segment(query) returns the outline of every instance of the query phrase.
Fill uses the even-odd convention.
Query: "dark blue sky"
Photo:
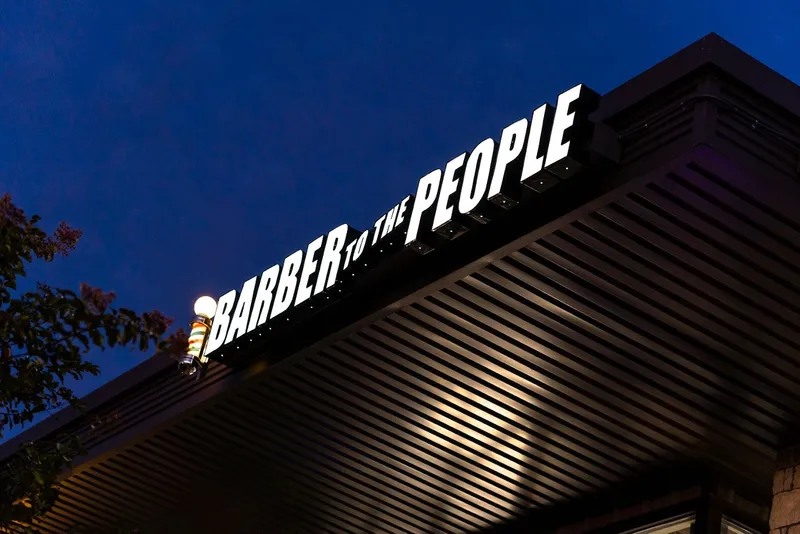
[[[219,296],[342,222],[363,229],[415,188],[419,177],[449,160],[579,82],[603,93],[712,30],[795,81],[800,81],[798,11],[793,2],[709,1],[434,2],[290,2],[218,0],[80,0],[4,1],[0,10],[0,192],[8,190],[27,211],[40,213],[52,225],[63,219],[86,231],[75,255],[31,273],[55,285],[75,288],[83,280],[118,293],[118,304],[144,311],[156,307],[184,323],[196,297],[204,293]],[[83,395],[143,360],[148,355],[124,352],[96,356],[104,374],[76,386]]]

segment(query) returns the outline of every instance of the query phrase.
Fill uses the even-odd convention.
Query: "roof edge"
[[[773,102],[800,118],[800,87],[716,34],[710,33],[687,47],[670,56],[604,95],[595,117],[601,120],[607,119],[639,103],[674,82],[710,64],[715,66]],[[0,462],[7,460],[23,442],[45,439],[54,435],[71,423],[166,369],[175,363],[167,354],[159,353],[93,391],[81,399],[85,406],[83,411],[67,408],[29,427],[18,435],[0,445]],[[493,252],[482,259],[495,256]]]
[[[84,410],[79,410],[72,407],[66,407],[27,428],[19,434],[0,444],[0,462],[7,460],[23,443],[44,439],[57,433],[68,425],[115,398],[176,363],[168,354],[162,352],[156,354],[94,390],[80,399],[84,406]]]
[[[800,86],[732,44],[715,33],[710,33],[685,48],[670,56],[604,95],[600,107],[594,116],[599,120],[606,120],[635,105],[668,86],[703,67],[711,64],[800,119]]]

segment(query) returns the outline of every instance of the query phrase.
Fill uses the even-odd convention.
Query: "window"
[[[620,534],[691,534],[695,519],[695,514],[689,514],[665,521],[653,524],[643,528],[639,528]],[[731,531],[730,534],[751,534],[749,531],[735,532]]]

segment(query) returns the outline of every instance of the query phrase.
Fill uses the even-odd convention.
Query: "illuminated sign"
[[[284,260],[245,282],[239,292],[231,290],[218,300],[205,355],[209,355],[226,345],[270,322],[277,321],[291,309],[312,301],[336,285],[348,271],[353,270],[366,250],[391,241],[403,241],[406,246],[422,254],[430,252],[443,240],[453,239],[466,232],[472,224],[486,224],[497,210],[514,209],[523,188],[541,193],[557,183],[574,175],[586,164],[588,147],[593,128],[588,116],[599,104],[599,96],[582,84],[559,95],[555,107],[545,104],[533,111],[531,118],[522,118],[503,130],[498,144],[490,138],[479,143],[472,152],[459,154],[444,166],[425,175],[419,180],[416,195],[407,197],[378,219],[371,229],[359,233],[345,224],[314,240],[303,250],[296,251]]]

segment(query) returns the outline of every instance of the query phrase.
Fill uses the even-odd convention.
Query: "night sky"
[[[41,214],[51,229],[63,219],[86,232],[74,256],[31,271],[31,278],[74,289],[82,280],[118,293],[117,304],[143,311],[156,307],[184,324],[198,295],[220,296],[342,222],[363,230],[415,188],[418,178],[491,135],[579,82],[603,93],[713,30],[792,80],[800,81],[800,39],[795,28],[800,10],[793,2],[694,1],[448,2],[305,2],[177,0],[2,0],[0,10],[0,193],[8,191],[27,212]],[[83,395],[141,362],[148,354],[117,352],[92,355],[104,372],[75,386]]]

